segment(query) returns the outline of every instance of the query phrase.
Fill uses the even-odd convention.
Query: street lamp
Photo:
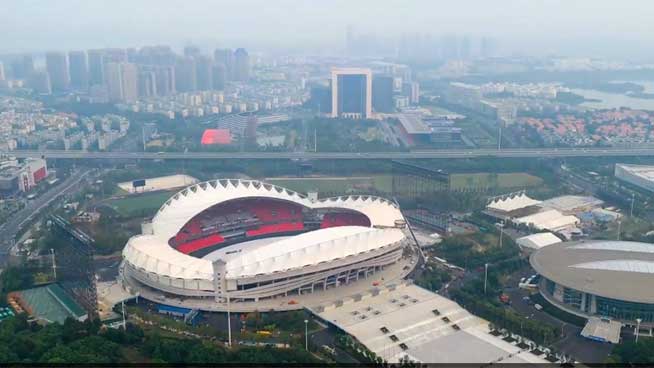
[[[640,325],[642,321],[641,317],[636,319],[637,325],[635,335],[635,342],[638,342],[638,338],[640,329]]]
[[[487,263],[485,263],[484,268],[485,266],[484,277],[484,295],[486,294],[487,290],[487,280],[488,268],[489,264]]]
[[[309,351],[308,350],[308,319],[306,319],[304,320],[305,326],[305,350]]]

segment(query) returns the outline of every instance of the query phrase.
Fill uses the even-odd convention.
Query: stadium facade
[[[635,326],[639,318],[641,321],[641,329],[652,331],[654,324],[654,290],[652,286],[654,271],[654,244],[620,241],[597,240],[554,244],[540,249],[531,255],[530,264],[542,277],[538,287],[541,295],[558,308],[587,318],[595,316],[619,321],[626,325]]]
[[[318,292],[365,279],[399,260],[408,241],[403,229],[406,225],[397,204],[382,198],[369,196],[348,196],[315,200],[287,189],[257,181],[224,179],[195,184],[177,193],[164,204],[149,223],[144,224],[142,234],[130,238],[123,251],[122,278],[133,289],[147,291],[144,296],[155,292],[167,298],[223,303],[228,299],[233,302],[257,302],[282,296],[301,295]]]

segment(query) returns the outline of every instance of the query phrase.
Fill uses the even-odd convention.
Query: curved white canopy
[[[190,219],[213,206],[232,199],[254,197],[274,198],[291,201],[311,208],[344,208],[361,212],[370,219],[372,227],[350,226],[321,229],[272,242],[251,252],[244,251],[239,257],[231,257],[226,266],[228,277],[235,278],[282,271],[325,262],[377,249],[404,239],[405,235],[401,230],[394,228],[395,221],[403,218],[399,209],[394,203],[378,197],[364,196],[350,196],[325,199],[313,202],[298,193],[279,187],[256,181],[234,179],[205,182],[191,186],[177,193],[160,208],[152,221],[152,234],[131,237],[123,251],[123,258],[131,264],[148,272],[175,278],[213,280],[211,261],[184,254],[170,247],[168,242]]]

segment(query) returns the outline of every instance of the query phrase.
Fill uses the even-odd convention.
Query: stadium
[[[294,296],[298,298],[351,284],[369,277],[400,260],[409,241],[403,230],[406,224],[397,205],[385,199],[371,196],[349,196],[321,199],[313,198],[276,186],[253,180],[224,179],[195,184],[177,193],[164,203],[150,222],[143,224],[142,233],[129,239],[123,251],[121,277],[127,289],[153,301],[184,305],[192,304],[199,309],[215,309],[216,305],[224,302],[257,304],[280,297]]]
[[[532,254],[530,261],[533,268],[542,276],[539,286],[540,294],[555,306],[568,312],[585,317],[603,317],[618,321],[626,325],[635,326],[640,318],[642,332],[650,335],[654,322],[654,288],[652,288],[652,275],[654,271],[654,244],[620,241],[597,240],[554,244],[544,247]]]

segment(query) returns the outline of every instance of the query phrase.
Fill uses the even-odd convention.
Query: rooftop
[[[324,319],[336,325],[350,334],[374,353],[390,362],[398,362],[402,357],[406,356],[415,361],[431,363],[471,363],[475,362],[524,363],[545,363],[542,359],[507,342],[490,334],[486,321],[472,315],[453,301],[414,285],[401,284],[396,286],[378,289],[376,293],[362,294],[353,298],[348,298],[339,303],[314,308],[314,312]]]
[[[544,277],[564,286],[581,291],[608,298],[633,302],[654,304],[654,290],[651,286],[654,272],[654,244],[634,242],[599,240],[578,242],[560,243],[545,247],[532,254],[530,261],[533,268]]]

